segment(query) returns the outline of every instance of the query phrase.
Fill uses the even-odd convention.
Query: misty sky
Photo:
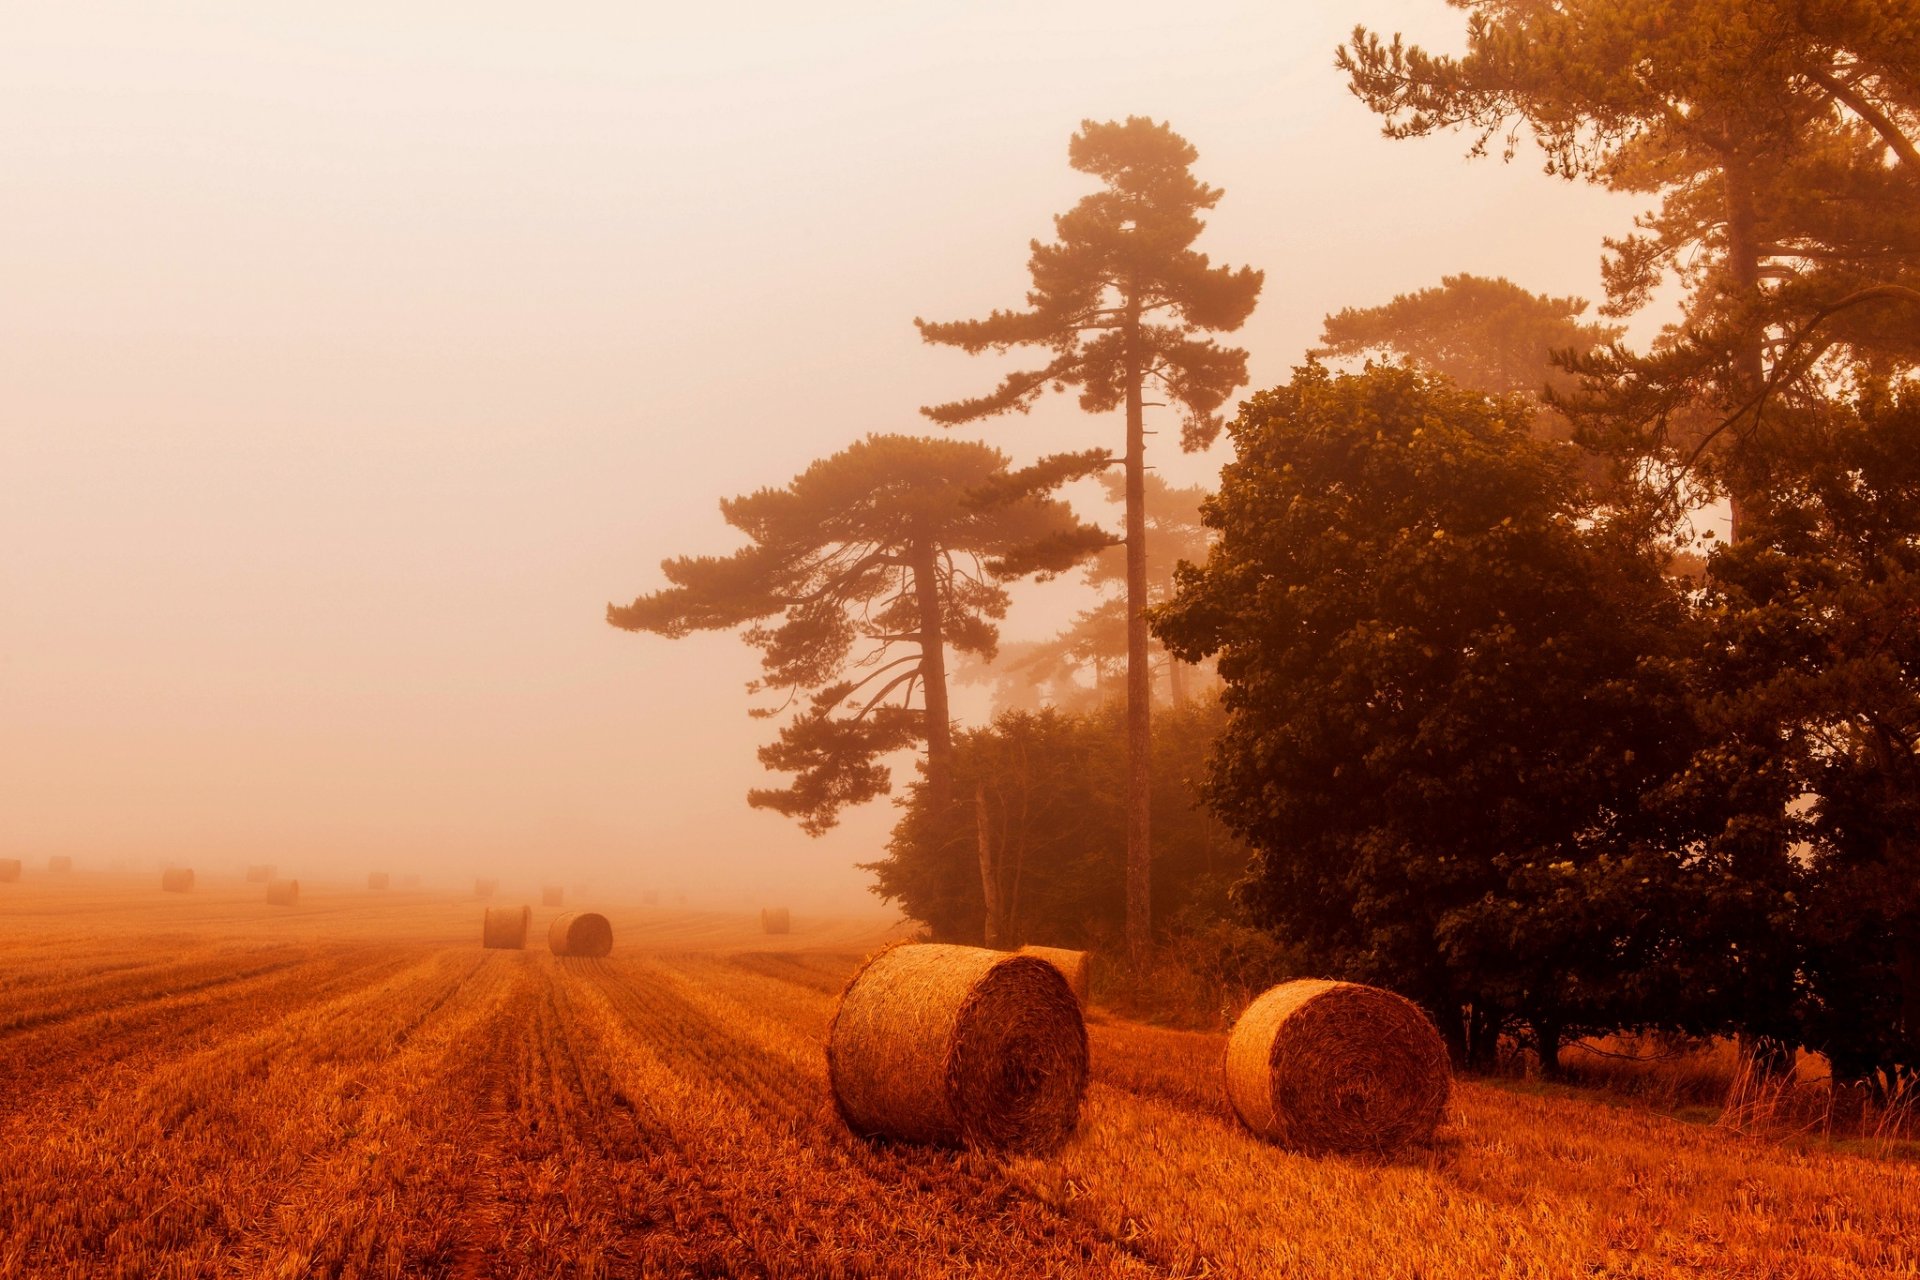
[[[1201,151],[1197,174],[1227,192],[1198,248],[1267,271],[1264,299],[1245,332],[1256,388],[1285,379],[1331,312],[1472,270],[1548,292],[1598,295],[1600,237],[1627,229],[1635,204],[1543,176],[1535,160],[1467,162],[1464,138],[1389,143],[1331,66],[1333,48],[1359,20],[1453,48],[1462,18],[1439,0],[1177,5],[1127,2],[652,6],[608,3],[63,3],[11,6],[0,45],[0,820],[0,855],[182,860],[212,870],[267,858],[314,880],[379,867],[685,887],[729,900],[856,906],[894,810],[880,802],[820,841],[742,802],[772,725],[745,716],[756,656],[731,635],[668,641],[606,627],[603,606],[658,587],[663,556],[733,549],[715,500],[775,483],[869,431],[935,431],[916,407],[985,390],[999,365],[919,343],[912,318],[958,318],[1021,302],[1027,242],[1090,187],[1066,166],[1066,141],[1083,117],[1166,119]],[[1119,441],[1119,418],[1086,419],[1064,398],[973,432],[1017,457]],[[1223,456],[1180,457],[1171,431],[1152,441],[1149,458],[1177,483],[1212,482]],[[1040,635],[1080,600],[1059,588],[1009,618],[1008,636]]]

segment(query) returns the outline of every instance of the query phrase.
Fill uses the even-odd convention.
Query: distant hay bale
[[[1046,961],[1060,971],[1079,1002],[1084,1008],[1089,998],[1092,963],[1091,953],[1085,951],[1029,945],[1019,948],[1018,954],[1030,956]]]
[[[368,873],[367,882],[367,888],[371,891],[384,891],[390,888],[390,876],[388,872],[376,871]]]
[[[524,950],[532,916],[532,907],[523,905],[519,907],[490,907],[486,909],[483,925],[483,948]]]
[[[195,873],[191,868],[171,868],[163,871],[161,879],[161,890],[169,892],[188,892],[194,887]]]
[[[1042,959],[970,947],[939,944],[904,944],[885,950],[868,960],[845,988],[829,1031],[826,1063],[836,1107],[856,1134],[927,1143],[1041,1153],[1057,1148],[1075,1129],[1088,1074],[1088,1043],[1081,1008],[1060,972]]]
[[[300,885],[298,879],[277,879],[269,882],[266,887],[266,901],[272,905],[292,906],[297,904],[300,892]]]
[[[1251,1130],[1284,1146],[1308,1152],[1386,1152],[1428,1139],[1442,1118],[1449,1095],[1450,1071],[1445,1045],[1422,1009],[1395,993],[1364,985],[1322,980],[1298,980],[1270,988],[1248,1007],[1230,1033],[1225,1060],[1226,1090],[1235,1111]]]
[[[659,900],[659,894],[657,890],[649,889],[642,891],[641,896],[642,904],[649,906],[657,905]]]
[[[564,894],[562,886],[550,886],[542,887],[542,907],[562,907],[564,900]]]
[[[791,930],[791,921],[789,909],[785,907],[763,908],[761,912],[761,924],[763,932],[770,934],[788,934]]]
[[[71,874],[73,870],[73,860],[71,856],[65,855],[54,855],[49,857],[48,864],[48,870],[50,874],[59,875]]]
[[[22,871],[22,862],[18,859],[0,859],[0,882],[16,882],[21,879]]]
[[[475,896],[481,899],[490,899],[495,895],[498,885],[497,879],[485,878],[476,878],[474,885]]]
[[[610,953],[613,943],[613,936],[610,924],[604,915],[590,912],[568,912],[556,917],[550,925],[549,938],[551,950],[556,955],[582,957],[604,957]]]
[[[248,864],[245,873],[245,883],[268,883],[276,877],[276,868],[270,864]]]

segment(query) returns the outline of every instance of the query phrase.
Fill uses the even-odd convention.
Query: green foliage
[[[1776,910],[1800,945],[1795,1007],[1801,1022],[1780,1032],[1826,1052],[1843,1077],[1873,1077],[1890,1090],[1920,1077],[1920,720],[1920,402],[1910,395],[1837,407],[1776,451],[1773,484],[1751,513],[1747,538],[1714,554],[1705,605],[1715,623],[1714,642],[1701,664],[1703,695],[1712,709],[1721,755],[1745,766],[1739,787],[1704,767],[1697,779],[1696,804],[1729,808],[1720,840],[1758,862],[1768,849],[1782,851],[1744,878],[1783,885]]]
[[[1054,243],[1032,242],[1029,266],[1032,282],[1025,311],[997,310],[984,319],[948,322],[914,321],[925,340],[975,354],[1029,345],[1047,349],[1052,356],[1043,366],[1010,374],[987,396],[928,407],[922,412],[945,426],[1027,408],[1050,388],[1079,387],[1081,407],[1090,413],[1119,409],[1128,395],[1129,341],[1146,377],[1157,383],[1183,415],[1183,444],[1203,448],[1219,433],[1219,407],[1246,379],[1246,352],[1192,336],[1197,332],[1238,330],[1255,306],[1264,276],[1260,271],[1214,266],[1191,246],[1205,226],[1199,215],[1216,204],[1223,193],[1201,183],[1189,172],[1198,152],[1166,125],[1132,116],[1123,123],[1085,121],[1069,143],[1071,167],[1101,179],[1105,186],[1056,218]]]
[[[1439,286],[1397,296],[1388,303],[1369,308],[1348,308],[1324,318],[1319,355],[1351,359],[1378,355],[1403,359],[1448,377],[1463,387],[1497,395],[1540,395],[1551,383],[1568,384],[1553,362],[1557,353],[1585,354],[1619,340],[1623,327],[1580,320],[1589,305],[1585,299],[1534,294],[1503,278],[1490,279],[1465,273],[1444,277]]]
[[[949,741],[944,650],[991,656],[1010,600],[1002,584],[1008,576],[1058,574],[1111,539],[1076,519],[1064,503],[1044,495],[1043,477],[1015,477],[1004,454],[981,443],[874,434],[809,468],[788,485],[721,502],[726,521],[751,540],[730,556],[677,557],[661,565],[671,586],[606,611],[611,625],[676,637],[695,631],[744,627],[744,639],[761,651],[764,675],[748,691],[778,693],[782,704],[753,713],[770,716],[798,708],[760,758],[769,768],[797,774],[790,787],[751,791],[748,802],[795,817],[811,835],[830,829],[843,808],[888,793],[891,781],[882,757],[924,740],[937,756]]]
[[[1032,943],[1071,946],[1109,945],[1118,937],[1124,920],[1124,728],[1119,708],[1109,705],[1082,715],[1053,708],[999,714],[991,725],[957,735],[952,799],[937,806],[924,779],[911,785],[884,859],[871,865],[877,893],[928,925],[935,936],[981,942],[985,903],[981,878],[967,869],[976,865],[979,836],[977,789],[984,789],[990,853],[1001,910],[995,933],[1000,945]],[[1217,705],[1199,702],[1162,715],[1156,728],[1156,773],[1153,800],[1157,817],[1153,891],[1165,929],[1228,914],[1227,890],[1246,868],[1246,850],[1195,800],[1206,751],[1222,720]]]
[[[1579,404],[1595,436],[1732,495],[1738,508],[1766,482],[1765,444],[1754,440],[1760,420],[1821,398],[1837,379],[1862,387],[1912,365],[1920,350],[1912,320],[1920,300],[1920,153],[1913,144],[1920,105],[1920,5],[1911,0],[1578,0],[1548,5],[1522,0],[1467,0],[1467,51],[1459,57],[1435,56],[1359,28],[1337,57],[1356,94],[1384,118],[1387,135],[1404,138],[1458,127],[1476,132],[1475,153],[1502,137],[1509,157],[1523,132],[1537,140],[1553,173],[1660,198],[1631,234],[1608,241],[1606,314],[1623,315],[1645,306],[1663,280],[1676,279],[1685,292],[1684,317],[1645,358],[1620,350],[1600,352],[1584,365],[1598,393]]]
[[[1155,632],[1176,656],[1217,656],[1228,716],[1205,787],[1209,804],[1257,853],[1239,896],[1254,918],[1347,976],[1384,983],[1425,1000],[1461,1051],[1517,1016],[1550,1048],[1562,1032],[1631,1018],[1626,994],[1668,990],[1662,968],[1680,866],[1661,841],[1667,827],[1656,792],[1683,762],[1694,732],[1672,661],[1688,623],[1655,550],[1627,528],[1591,522],[1566,449],[1532,437],[1523,401],[1491,400],[1414,370],[1382,368],[1336,377],[1309,365],[1287,385],[1252,398],[1231,430],[1237,453],[1205,515],[1219,537],[1205,566],[1183,569],[1177,599],[1154,614]]]

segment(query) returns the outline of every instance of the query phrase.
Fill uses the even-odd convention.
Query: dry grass
[[[1076,1124],[1087,1077],[1087,1039],[1078,1002],[1057,969],[1044,960],[965,946],[908,944],[889,948],[868,960],[845,989],[829,1029],[825,1056],[833,1095],[843,1117],[856,1133],[943,1145],[1033,1151],[1052,1150],[1068,1137]]]
[[[590,958],[604,957],[611,953],[613,945],[613,934],[611,924],[603,914],[586,912],[569,912],[556,917],[549,927],[550,950],[556,955]]]
[[[1542,1277],[1876,1277],[1920,1272],[1920,1164],[1837,1152],[1814,1136],[1783,1141],[1673,1120],[1642,1106],[1462,1081],[1435,1140],[1392,1160],[1301,1156],[1259,1140],[1235,1122],[1222,1092],[1222,1035],[1159,1030],[1092,1014],[1092,1079],[1076,1134],[1049,1158],[1008,1157],[858,1139],[834,1114],[821,1044],[840,988],[883,932],[868,922],[813,922],[791,938],[766,938],[746,914],[610,910],[622,950],[602,960],[474,951],[471,897],[379,898],[309,886],[299,914],[277,913],[238,881],[163,900],[148,877],[77,876],[10,886],[0,968],[0,1278],[190,1277],[1057,1276]]]
[[[1395,993],[1351,983],[1304,979],[1275,986],[1251,1003],[1229,1036],[1225,1065],[1225,1086],[1236,1113],[1253,1131],[1288,1147],[1309,1152],[1387,1153],[1430,1140],[1445,1111],[1451,1082],[1446,1047],[1424,1012]]]
[[[1020,948],[1018,953],[1041,959],[1052,965],[1062,974],[1076,998],[1083,1007],[1088,1003],[1091,988],[1092,956],[1088,951],[1029,945]]]

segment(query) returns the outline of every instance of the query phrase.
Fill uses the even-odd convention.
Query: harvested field
[[[297,914],[261,902],[258,886],[212,880],[186,896],[156,894],[150,877],[79,873],[9,886],[0,959],[0,1277],[1164,1276],[1573,1277],[1872,1277],[1920,1270],[1920,1165],[1753,1139],[1575,1095],[1538,1096],[1462,1079],[1436,1139],[1390,1159],[1301,1156],[1244,1132],[1222,1094],[1223,1036],[1150,1029],[1090,1010],[1091,1078],[1077,1133],[1050,1157],[1008,1157],[857,1139],[842,1125],[827,1091],[824,1038],[841,986],[888,934],[878,921],[807,919],[792,935],[768,937],[751,914],[608,908],[620,949],[605,959],[476,948],[471,896],[370,897],[360,886],[305,885]]]

